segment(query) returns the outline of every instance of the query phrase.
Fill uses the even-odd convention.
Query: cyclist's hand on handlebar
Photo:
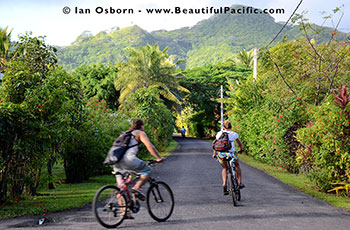
[[[244,149],[241,149],[237,152],[240,153],[244,152]]]

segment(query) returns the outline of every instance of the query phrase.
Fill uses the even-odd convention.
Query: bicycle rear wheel
[[[163,222],[167,220],[171,215],[173,211],[174,207],[174,197],[172,192],[170,188],[166,183],[162,182],[154,182],[156,183],[152,183],[147,192],[147,205],[148,211],[151,217],[155,220],[159,222]]]
[[[230,196],[232,197],[233,205],[236,206],[237,206],[237,197],[235,193],[235,189],[234,185],[235,186],[233,181],[233,177],[231,172],[228,173],[227,181],[227,185],[229,192]]]
[[[116,186],[112,185],[108,185],[99,189],[94,198],[92,208],[93,208],[93,212],[98,222],[103,226],[107,228],[115,228],[122,223],[126,214],[128,206],[127,207],[127,202],[126,198],[124,194],[120,194],[120,189]]]

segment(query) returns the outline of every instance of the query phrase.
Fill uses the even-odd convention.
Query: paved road
[[[214,229],[238,229],[242,230],[246,229],[271,230],[291,229],[324,230],[329,229],[350,230],[350,214],[300,192],[284,184],[260,171],[245,164],[241,166],[246,187],[242,192],[242,199],[238,207],[233,207],[231,198],[222,194],[220,167],[217,162],[211,159],[210,142],[193,139],[177,139],[179,145],[175,152],[167,159],[166,163],[156,166],[153,170],[155,176],[169,184],[174,192],[175,200],[175,206],[174,213],[168,221],[163,223],[158,223],[152,219],[144,207],[138,214],[134,214],[136,220],[125,220],[119,228],[124,229]],[[84,209],[57,213],[49,215],[52,222],[43,227],[33,227],[33,218],[19,218],[0,222],[0,229],[85,229],[103,229],[95,220],[91,211],[91,206],[87,205]]]

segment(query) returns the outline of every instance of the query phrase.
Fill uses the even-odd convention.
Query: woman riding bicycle
[[[228,195],[228,191],[226,185],[227,185],[226,181],[227,175],[227,165],[225,161],[225,160],[227,156],[231,157],[235,165],[235,170],[236,172],[239,185],[240,188],[245,188],[244,184],[241,183],[241,179],[242,175],[239,163],[238,157],[238,153],[235,149],[234,144],[235,139],[239,147],[239,152],[243,151],[243,146],[239,138],[239,135],[231,130],[232,128],[230,121],[226,120],[224,123],[224,130],[219,131],[216,136],[216,139],[219,139],[223,132],[227,132],[228,133],[229,141],[230,141],[232,146],[230,150],[227,152],[218,152],[214,150],[212,157],[217,159],[217,160],[221,165],[223,167],[222,172],[223,187],[224,195]]]
[[[140,119],[134,119],[131,126],[130,130],[133,130],[132,135],[129,145],[130,146],[136,145],[128,149],[120,161],[113,166],[115,171],[125,170],[129,170],[134,171],[141,174],[140,178],[135,184],[132,189],[132,191],[139,199],[144,200],[145,198],[141,191],[142,186],[146,183],[149,178],[151,173],[151,169],[144,161],[140,159],[136,156],[140,147],[137,144],[143,143],[146,147],[150,154],[155,157],[158,163],[162,162],[165,159],[160,156],[157,150],[148,138],[147,134],[144,131],[144,122]],[[122,179],[117,177],[117,183],[119,187],[122,183]]]

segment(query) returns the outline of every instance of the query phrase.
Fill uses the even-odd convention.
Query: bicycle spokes
[[[152,184],[149,188],[147,192],[147,205],[149,213],[154,220],[161,222],[167,220],[171,215],[173,211],[174,205],[174,198],[171,190],[169,186],[163,182],[159,182]]]
[[[94,198],[93,205],[93,209],[95,216],[100,224],[105,227],[109,228],[116,227],[121,224],[126,214],[128,208],[126,199],[125,195],[121,194],[119,188],[115,186],[109,185],[110,186],[105,186],[100,189],[96,194]]]

